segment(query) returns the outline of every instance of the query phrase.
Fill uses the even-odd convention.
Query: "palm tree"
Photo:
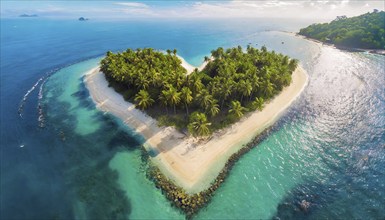
[[[237,51],[238,53],[242,53],[242,47],[239,45],[238,44]]]
[[[174,82],[173,83],[174,86],[175,84],[176,88],[180,89],[185,81],[185,77],[184,73],[183,75],[179,73],[175,72],[172,77]]]
[[[219,58],[222,58],[224,54],[224,49],[221,47],[220,46],[217,50],[217,51]]]
[[[173,53],[175,57],[176,56],[177,50],[175,49],[173,49]]]
[[[136,94],[135,98],[135,102],[136,100],[138,106],[143,110],[151,106],[154,102],[154,101],[146,90],[141,90]]]
[[[295,59],[291,59],[289,63],[289,67],[291,71],[294,71],[297,67],[299,63],[299,60]]]
[[[218,103],[217,105],[218,102],[215,98],[213,101],[209,103],[210,104],[206,107],[206,111],[211,115],[209,116],[213,117],[219,113],[220,111]]]
[[[147,52],[146,50],[147,54],[151,56],[153,52],[153,48],[146,48]]]
[[[167,114],[168,116],[168,104],[169,106],[168,97],[168,91],[166,90],[162,90],[160,96],[159,95],[159,100],[161,104],[161,105],[165,106]]]
[[[273,94],[274,90],[273,84],[268,80],[266,80],[262,83],[261,88],[263,93],[266,98],[270,98]]]
[[[234,86],[232,86],[234,82],[231,78],[230,80],[228,80],[224,81],[221,88],[220,88],[222,96],[221,98],[222,98],[220,107],[223,108],[224,102],[232,93],[232,87]]]
[[[213,50],[211,51],[212,57],[214,57],[216,59],[221,59],[223,57],[224,53],[224,49],[221,47],[220,46],[217,50]]]
[[[258,96],[252,104],[256,107],[255,108],[261,111],[263,108],[264,103],[264,99],[261,97],[258,98]]]
[[[261,48],[262,53],[265,54],[267,53],[267,49],[265,45],[264,44]]]
[[[239,101],[232,101],[231,104],[229,112],[230,113],[234,115],[238,118],[242,117],[243,116],[243,112],[247,110],[245,107],[243,107]]]
[[[247,81],[241,80],[238,85],[239,85],[239,88],[238,89],[241,93],[242,94],[240,102],[242,103],[244,96],[250,96],[253,89],[251,84],[250,81],[246,80]]]
[[[186,110],[187,115],[189,115],[188,106],[192,101],[193,97],[192,96],[192,91],[187,87],[183,87],[181,91],[181,98],[185,104]]]
[[[203,113],[196,112],[195,114],[194,112],[190,119],[190,123],[188,127],[190,132],[191,133],[195,136],[205,136],[209,134],[210,132],[209,126],[212,124],[209,122],[208,121],[206,115]]]
[[[249,43],[247,46],[247,50],[246,50],[248,54],[253,54],[254,50],[254,49]]]
[[[258,78],[257,73],[254,73],[251,78],[250,81],[251,79],[251,84],[253,88],[252,93],[250,96],[250,99],[248,100],[252,100],[251,99],[257,90],[260,86],[259,77]]]
[[[289,57],[288,56],[284,56],[282,60],[282,65],[284,66],[288,65],[289,61]]]
[[[197,95],[197,99],[198,103],[203,109],[207,109],[207,108],[210,104],[211,103],[213,102],[213,96],[208,93],[210,92],[206,89],[202,89],[200,93]]]
[[[181,93],[176,90],[173,86],[170,86],[169,90],[167,92],[167,96],[168,102],[174,106],[174,114],[176,114],[176,104],[177,106],[180,102],[181,100]]]
[[[143,74],[139,74],[135,83],[139,89],[142,89],[147,90],[149,87],[150,82],[147,77]]]
[[[291,74],[287,73],[283,75],[282,78],[282,83],[284,86],[288,86],[290,83],[292,79],[292,78]]]
[[[197,74],[196,74],[194,73],[197,73],[197,71],[192,74],[190,80],[191,78],[192,86],[192,90],[193,90],[195,94],[199,92],[204,86],[201,80]]]
[[[204,62],[206,62],[210,61],[210,58],[207,56],[204,57]]]
[[[151,80],[152,80],[151,84],[155,87],[161,87],[162,83],[163,85],[162,77],[160,73],[155,71],[153,68],[151,71]]]

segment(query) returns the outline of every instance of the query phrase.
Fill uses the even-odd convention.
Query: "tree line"
[[[329,23],[317,24],[313,24],[300,30],[298,34],[311,38],[341,46],[368,49],[385,49],[385,12],[375,10],[374,12],[365,14],[355,17],[348,18],[345,16],[339,16],[333,21]]]
[[[246,112],[253,111],[257,109],[262,110],[264,103],[271,99],[290,83],[292,73],[296,68],[299,61],[269,50],[264,46],[259,50],[249,45],[244,52],[241,46],[227,49],[219,48],[211,52],[212,58],[204,57],[208,63],[202,71],[195,70],[190,75],[181,65],[181,60],[176,56],[177,50],[168,50],[164,53],[149,48],[133,50],[129,49],[120,53],[107,52],[106,56],[101,62],[101,70],[105,75],[110,84],[128,100],[151,116],[157,119],[163,125],[173,125],[182,130],[187,130],[194,136],[207,136],[213,131],[225,127],[241,118]]]

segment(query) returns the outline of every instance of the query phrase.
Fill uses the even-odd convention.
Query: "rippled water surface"
[[[305,218],[314,219],[336,218],[385,219],[385,57],[363,53],[350,53],[323,46],[277,30],[294,31],[308,23],[304,21],[267,22],[262,20],[216,21],[199,22],[189,21],[164,21],[88,22],[16,19],[11,21],[2,19],[1,25],[1,219],[92,219],[99,218],[112,219],[137,218],[154,219],[184,218],[181,212],[173,207],[145,176],[145,166],[142,162],[139,147],[144,140],[121,123],[118,119],[97,110],[82,82],[85,73],[97,65],[103,54],[109,50],[114,51],[140,47],[153,47],[159,49],[176,48],[183,58],[197,66],[213,48],[252,44],[258,47],[263,45],[298,59],[309,74],[309,83],[300,98],[274,126],[262,143],[244,156],[234,167],[225,183],[217,191],[209,204],[197,214],[196,219],[272,218],[291,219]],[[306,203],[308,208],[300,207]]]

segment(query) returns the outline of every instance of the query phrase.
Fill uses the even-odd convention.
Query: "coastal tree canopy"
[[[345,16],[339,16],[333,21],[329,23],[317,24],[313,24],[300,30],[299,34],[307,37],[334,44],[339,46],[368,49],[385,49],[385,11],[375,11],[372,13],[368,13],[355,17],[348,18]]]
[[[299,61],[273,51],[269,52],[266,47],[258,49],[248,46],[245,51],[239,46],[234,48],[224,49],[220,47],[211,52],[213,59],[205,59],[209,62],[204,69],[200,71],[196,70],[190,74],[181,66],[181,61],[176,55],[176,50],[169,50],[165,53],[148,48],[133,50],[129,49],[120,53],[107,52],[106,56],[101,62],[101,70],[105,75],[111,86],[124,95],[125,99],[136,104],[138,108],[145,110],[147,114],[157,119],[163,125],[173,125],[182,130],[189,131],[192,135],[201,136],[209,135],[213,130],[222,128],[236,121],[249,111],[261,110],[265,102],[269,100],[290,84],[292,73],[296,68]]]

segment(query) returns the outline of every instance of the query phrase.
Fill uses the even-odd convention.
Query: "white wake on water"
[[[28,98],[31,94],[39,85],[40,84],[38,95],[37,110],[38,108],[38,126],[40,127],[44,127],[45,125],[45,120],[44,115],[42,102],[43,96],[43,87],[46,82],[51,75],[59,70],[61,68],[56,68],[48,72],[43,76],[38,79],[35,83],[25,94],[20,102],[18,110],[18,113],[21,118],[23,118],[23,115],[24,107]]]
[[[23,112],[24,106],[26,102],[28,97],[35,89],[39,84],[45,77],[45,76],[41,77],[26,93],[23,97],[19,105],[18,112],[19,115],[22,119],[23,117]]]

